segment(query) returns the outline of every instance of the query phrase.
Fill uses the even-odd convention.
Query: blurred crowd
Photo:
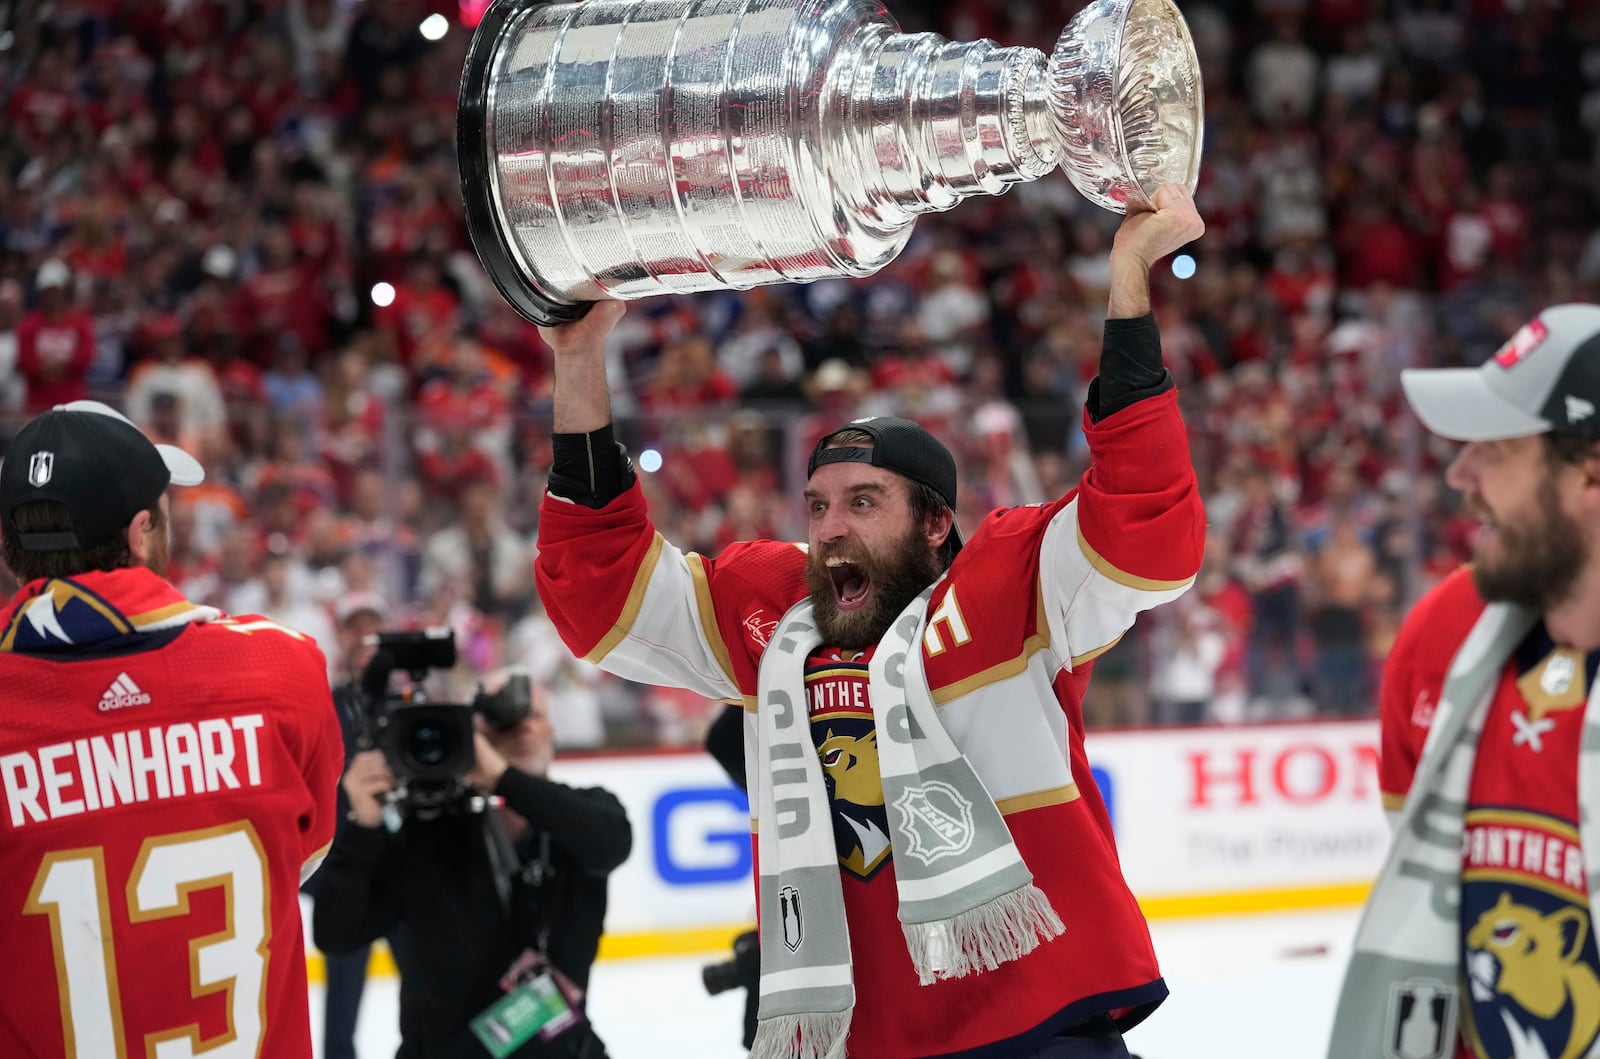
[[[209,480],[176,496],[171,578],[198,601],[267,614],[332,646],[346,617],[377,607],[391,626],[451,625],[460,645],[459,691],[494,666],[523,663],[551,685],[557,740],[569,747],[697,742],[713,704],[605,678],[561,647],[531,588],[538,505],[549,460],[549,350],[488,284],[465,231],[454,154],[454,108],[472,15],[443,0],[13,0],[0,24],[0,437],[31,413],[83,395],[112,398],[150,432],[200,455]],[[1401,367],[1479,363],[1539,305],[1600,298],[1600,5],[1593,0],[1225,0],[1182,4],[1202,60],[1207,108],[1199,197],[1208,235],[1158,276],[1157,313],[1185,406],[1211,522],[1207,562],[1196,591],[1146,619],[1100,662],[1085,708],[1091,724],[1205,723],[1374,712],[1376,676],[1403,608],[1469,551],[1473,530],[1437,477],[1451,450],[1422,435],[1397,394]],[[1090,205],[1058,174],[921,220],[907,251],[874,278],[634,302],[609,351],[620,424],[667,537],[706,554],[751,535],[803,536],[798,493],[810,441],[845,419],[874,411],[911,415],[950,441],[963,465],[961,522],[970,530],[990,507],[1051,498],[1074,484],[1086,458],[1078,418],[1097,361],[1114,216]],[[906,29],[1049,48],[1078,5],[1050,0],[928,0],[891,9]]]

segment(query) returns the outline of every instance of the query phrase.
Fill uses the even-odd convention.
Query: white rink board
[[[1370,883],[1389,842],[1377,785],[1377,723],[1366,721],[1091,733],[1088,744],[1091,764],[1112,816],[1125,875],[1140,900]],[[742,796],[708,755],[690,752],[559,760],[552,777],[574,785],[607,787],[623,800],[634,828],[634,854],[612,877],[607,931],[629,933],[721,926],[753,918],[747,808]]]
[[[1390,839],[1378,787],[1378,727],[1375,721],[1102,734],[1089,737],[1089,757],[1112,812],[1125,878],[1140,899],[1172,895],[1369,883],[1380,867]]]

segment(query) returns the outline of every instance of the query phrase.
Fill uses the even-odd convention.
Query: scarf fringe
[[[902,924],[911,958],[922,985],[993,969],[1033,951],[1039,944],[1065,933],[1064,925],[1045,895],[1036,885],[1029,884],[944,920]]]
[[[779,1016],[759,1021],[749,1059],[842,1059],[850,1017],[849,1010],[842,1012]]]

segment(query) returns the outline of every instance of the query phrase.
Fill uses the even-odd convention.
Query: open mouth
[[[842,559],[828,559],[827,565],[840,609],[847,611],[857,609],[865,603],[871,589],[871,581],[864,568],[852,562]]]

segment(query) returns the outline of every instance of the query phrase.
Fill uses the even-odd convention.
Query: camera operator
[[[335,606],[340,663],[337,682],[332,686],[332,696],[339,715],[344,744],[344,767],[361,748],[369,723],[360,685],[362,674],[375,655],[375,636],[387,621],[388,609],[386,602],[374,592],[355,591],[340,598]],[[356,1059],[355,1038],[370,958],[370,946],[362,946],[352,952],[341,954],[324,953],[323,1059]],[[315,900],[323,877],[320,871],[304,884],[301,890]],[[339,819],[344,819],[351,811],[348,797],[342,787],[338,792]],[[395,932],[385,936],[392,953],[398,953],[404,943]]]
[[[475,718],[475,763],[465,777],[465,797],[408,812],[398,829],[385,828],[385,804],[398,783],[383,749],[355,754],[342,782],[351,806],[325,863],[313,912],[313,939],[324,952],[352,952],[403,924],[408,939],[401,960],[400,1018],[402,1042],[396,1059],[460,1059],[490,1055],[535,1059],[602,1059],[605,1047],[581,1014],[582,998],[603,929],[609,873],[624,862],[631,849],[631,828],[621,803],[605,789],[568,787],[545,778],[552,758],[552,735],[542,689],[534,687],[523,715],[498,728]],[[530,1008],[513,1000],[548,996],[554,984],[578,1018],[563,1014],[539,1026],[516,1020]],[[495,796],[486,810],[473,794]]]

